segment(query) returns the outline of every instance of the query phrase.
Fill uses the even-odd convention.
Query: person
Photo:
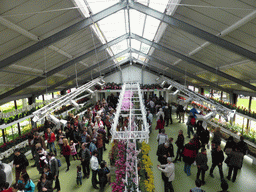
[[[45,151],[46,149],[45,142],[42,136],[40,136],[38,132],[35,132],[33,136],[32,151],[31,149],[33,157],[33,158],[35,161],[34,165],[30,166],[32,167],[36,167],[38,162],[37,161],[37,156],[36,158],[37,153],[37,149],[36,146],[39,142],[42,148],[43,147]]]
[[[26,168],[29,164],[27,159],[25,155],[20,152],[20,149],[15,149],[14,152],[13,167],[15,167],[16,183],[17,183],[20,177],[20,174],[22,174],[26,173]]]
[[[248,144],[244,142],[244,137],[242,136],[240,136],[240,140],[237,144],[238,148],[240,148],[240,150],[244,155],[248,154],[248,150],[249,150],[247,145]]]
[[[230,192],[228,190],[229,186],[226,180],[222,179],[224,180],[221,180],[221,186],[222,190],[218,192]]]
[[[224,148],[224,153],[225,151],[226,155],[229,155],[234,147],[235,147],[236,144],[233,138],[233,136],[230,136],[228,139]]]
[[[89,148],[91,155],[93,152],[93,151],[97,150],[96,143],[97,143],[97,139],[95,137],[90,144],[89,147]]]
[[[98,158],[97,159],[98,153],[98,151],[93,151],[92,158],[91,156],[90,163],[92,171],[92,185],[95,189],[99,189],[99,187],[97,187],[97,185],[99,182],[97,180],[97,175],[99,167]]]
[[[82,185],[82,175],[81,166],[77,166],[77,174],[76,181],[78,186],[81,185]]]
[[[49,166],[51,174],[55,181],[55,185],[54,189],[57,189],[57,192],[58,192],[62,189],[60,188],[59,175],[59,171],[58,160],[57,160],[52,152],[51,151],[48,155],[49,159]]]
[[[52,184],[52,180],[48,180],[47,177],[47,175],[46,174],[42,174],[39,181],[37,185],[38,192],[43,192],[47,191],[48,192],[53,192]]]
[[[204,129],[202,125],[203,121],[197,121],[196,126],[196,131],[198,132],[196,132],[199,137],[200,137],[200,136]]]
[[[191,189],[190,188],[190,192],[205,192],[205,191],[201,189],[201,187],[202,183],[200,179],[196,179],[195,183],[196,187]]]
[[[157,119],[156,117],[156,121],[158,121],[162,115],[163,120],[165,116],[165,115],[162,108],[161,107],[156,115]]]
[[[158,160],[162,166],[162,164],[167,164],[167,160],[168,154],[169,143],[167,141],[166,143],[159,145],[158,148],[157,152]]]
[[[206,150],[207,149],[203,148],[201,149],[201,153],[197,154],[196,159],[197,169],[198,167],[197,172],[197,179],[199,179],[201,172],[202,174],[202,185],[206,184],[205,183],[205,171],[209,170],[208,169],[207,160],[208,162],[207,153],[206,155]]]
[[[185,111],[183,106],[180,104],[179,104],[177,108],[179,116],[179,123],[181,123],[181,119],[183,124],[184,122],[184,115]]]
[[[221,136],[220,127],[217,127],[215,130],[214,135],[212,141],[212,151],[216,150],[216,147],[221,144]]]
[[[37,167],[40,174],[44,173],[43,172],[44,166],[48,164],[47,157],[47,151],[46,151],[41,147],[40,146],[37,150],[39,160],[38,167]]]
[[[65,158],[65,159],[67,166],[66,172],[69,171],[70,163],[70,159],[71,149],[67,139],[65,137],[63,140],[63,151],[62,153]]]
[[[45,134],[45,138],[47,141],[48,147],[50,150],[50,152],[53,152],[54,151],[56,157],[57,153],[54,142],[55,142],[56,138],[55,139],[55,134],[52,132],[50,128],[47,128],[47,132]]]
[[[83,170],[83,174],[84,174],[83,178],[87,177],[88,178],[89,178],[90,172],[90,166],[89,168],[90,163],[90,159],[91,157],[90,152],[87,146],[89,145],[87,143],[83,143],[82,146],[81,159],[81,163]]]
[[[196,118],[196,114],[199,114],[196,108],[196,105],[194,104],[192,104],[192,109],[190,111],[193,115],[194,118]]]
[[[153,115],[150,110],[148,111],[147,120],[148,121],[150,128],[150,134],[152,131],[152,125],[153,119]]]
[[[34,192],[35,190],[35,185],[31,179],[30,178],[27,172],[25,174],[24,172],[21,176],[21,180],[17,181],[20,183],[24,184],[25,187],[24,190],[25,188],[24,192]]]
[[[63,140],[65,138],[65,134],[63,133],[61,129],[59,129],[57,135],[57,140],[60,150],[60,154],[62,155]]]
[[[187,138],[190,138],[190,133],[194,134],[193,128],[195,125],[195,119],[192,113],[190,111],[189,116],[190,117],[188,117],[186,125],[187,125],[187,134],[188,134]]]
[[[171,108],[169,104],[167,104],[164,109],[164,117],[166,119],[164,119],[167,127],[169,124],[169,120],[172,125],[172,115],[171,117],[172,111],[172,106]]]
[[[173,138],[171,136],[168,140],[169,145],[168,150],[168,157],[174,157],[174,150],[172,142],[173,142]]]
[[[217,146],[217,150],[213,151],[212,154],[212,165],[210,171],[210,175],[213,179],[214,177],[213,172],[216,166],[218,166],[219,170],[220,178],[222,179],[224,178],[223,173],[222,166],[224,159],[224,155],[222,149],[221,151],[221,146],[219,146],[221,145]]]
[[[77,150],[76,149],[76,145],[78,145],[78,143],[74,143],[74,141],[72,140],[70,140],[70,145],[71,153],[70,154],[73,158],[73,160],[78,160]]]
[[[4,170],[4,166],[0,160],[0,192],[2,187],[6,182],[6,174]]]
[[[107,136],[110,137],[111,135],[110,131],[111,129],[111,125],[112,125],[110,120],[110,116],[108,115],[106,115],[105,124],[107,128]]]
[[[100,187],[100,191],[104,191],[104,189],[106,185],[108,182],[108,176],[107,176],[110,172],[108,168],[107,169],[105,161],[102,161],[100,165],[101,169],[98,170],[99,182]]]
[[[103,159],[103,145],[104,147],[103,142],[104,137],[103,134],[99,133],[97,137],[97,146],[98,156],[97,156],[100,163]]]
[[[207,148],[204,146],[206,146],[206,144],[208,149],[208,145],[210,137],[210,132],[206,129],[208,128],[204,129],[203,129],[199,136],[200,141],[201,141],[202,148]]]
[[[165,177],[164,178],[164,186],[165,192],[174,192],[173,186],[172,183],[173,179],[174,181],[175,175],[175,166],[172,162],[172,158],[170,157],[168,157],[167,160],[167,164],[163,165],[157,165],[157,168],[162,172],[163,172]]]
[[[157,125],[155,129],[157,129],[155,130],[159,129],[159,134],[163,128],[164,130],[164,125],[165,123],[163,119],[163,117],[161,114],[160,117],[157,121]]]
[[[182,152],[183,156],[184,166],[184,172],[188,175],[186,176],[190,176],[191,175],[190,171],[191,167],[191,165],[194,161],[196,156],[196,146],[194,145],[194,141],[191,139],[184,147],[183,154]]]
[[[165,134],[165,129],[163,129],[162,128],[161,133],[159,133],[157,137],[158,145],[160,145],[166,142],[167,142],[168,138],[167,134]]]
[[[238,170],[239,169],[243,168],[242,167],[244,154],[240,151],[240,149],[238,145],[236,145],[233,149],[230,154],[230,159],[228,163],[229,169],[227,179],[230,180],[231,178],[232,173],[233,171],[233,175],[232,182],[235,182]]]
[[[183,131],[181,130],[179,130],[179,134],[177,139],[175,143],[177,146],[177,152],[176,157],[174,161],[174,163],[178,161],[177,160],[181,161],[182,151],[184,147],[184,138]]]
[[[6,185],[5,190],[0,191],[3,192],[24,192],[25,187],[23,183],[20,183],[12,185],[13,186],[9,188],[8,189],[9,183],[7,183],[8,185]]]

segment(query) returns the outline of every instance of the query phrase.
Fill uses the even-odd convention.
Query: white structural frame
[[[136,145],[136,140],[139,140],[140,142],[144,141],[148,144],[149,136],[149,126],[147,122],[146,115],[146,108],[145,108],[141,92],[140,85],[139,83],[124,83],[124,84],[120,93],[119,97],[119,101],[116,110],[114,121],[111,128],[112,140],[110,141],[117,140],[126,140],[127,142],[127,147],[130,142],[134,142],[135,144],[135,151],[137,150]],[[128,127],[125,127],[124,130],[117,131],[117,127],[119,120],[120,114],[124,117],[129,117],[129,122]],[[137,157],[135,161],[136,179],[136,184],[137,184],[135,191],[139,192],[139,182],[137,164]],[[123,101],[124,99],[128,99],[129,105],[129,109],[126,110],[126,113],[121,113],[125,111],[123,110],[122,109]],[[134,118],[141,119],[142,119],[141,130],[138,130],[138,127],[134,121]],[[139,103],[139,109],[134,109],[132,105],[136,103]],[[127,172],[126,170],[126,174],[125,178],[127,184],[128,181],[128,177]],[[124,93],[127,91],[130,91],[130,96],[128,96]],[[141,111],[141,114],[137,114],[133,113],[136,111]],[[138,98],[137,96],[133,97],[133,93],[138,94]],[[127,191],[127,189],[125,186],[125,191]]]
[[[41,120],[49,114],[54,110],[59,108],[63,105],[65,105],[68,103],[70,103],[70,100],[74,99],[76,97],[80,94],[86,91],[90,92],[88,93],[91,93],[74,100],[78,100],[85,97],[90,95],[91,94],[95,94],[94,93],[90,88],[95,85],[101,81],[104,83],[102,80],[103,78],[103,76],[101,76],[79,87],[74,91],[67,94],[55,100],[51,103],[36,111],[33,114],[34,118],[32,120],[36,122]]]
[[[164,81],[174,86],[178,90],[183,93],[187,95],[187,97],[196,102],[202,104],[206,103],[207,104],[211,105],[211,110],[214,111],[220,115],[227,121],[228,118],[230,114],[234,113],[234,110],[228,109],[230,108],[225,107],[218,103],[200,94],[190,90],[187,87],[176,82],[163,76],[162,75],[158,82],[162,83]],[[182,96],[185,96],[181,94],[179,94]]]

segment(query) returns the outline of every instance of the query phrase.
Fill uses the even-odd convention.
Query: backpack
[[[58,167],[61,167],[61,162],[58,158],[57,160],[58,164]]]

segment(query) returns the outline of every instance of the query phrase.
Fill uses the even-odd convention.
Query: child
[[[81,166],[77,166],[77,175],[76,182],[77,180],[77,185],[82,185],[82,177]]]
[[[71,154],[74,160],[76,160],[77,159],[78,161],[78,157],[77,153],[76,148],[75,146],[79,143],[74,143],[72,139],[70,142]],[[76,159],[75,158],[76,156]]]

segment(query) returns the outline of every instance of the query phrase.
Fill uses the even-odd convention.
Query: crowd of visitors
[[[51,192],[56,189],[58,192],[61,190],[61,186],[59,178],[59,167],[62,166],[60,159],[65,157],[66,167],[66,171],[67,173],[72,165],[71,159],[74,161],[81,161],[81,166],[77,166],[77,175],[76,182],[78,186],[82,186],[82,180],[87,178],[87,180],[92,172],[92,186],[96,189],[103,191],[105,186],[109,183],[110,185],[110,170],[108,169],[106,161],[103,160],[103,154],[106,149],[106,144],[108,144],[111,137],[110,130],[114,118],[118,95],[116,96],[112,95],[107,98],[107,102],[104,98],[96,103],[93,107],[88,109],[82,117],[75,116],[71,113],[69,113],[67,125],[55,131],[54,126],[50,126],[51,123],[46,120],[45,125],[45,135],[40,135],[36,132],[29,141],[33,158],[35,163],[31,166],[36,168],[41,176],[37,184],[36,184],[30,179],[26,169],[29,163],[25,155],[20,152],[20,149],[16,149],[13,163],[15,168],[16,182],[11,188],[7,187],[8,183],[3,183],[6,187],[1,189],[8,192],[15,191],[34,192],[37,187],[38,192],[47,191]],[[57,144],[60,150],[55,149]]]

